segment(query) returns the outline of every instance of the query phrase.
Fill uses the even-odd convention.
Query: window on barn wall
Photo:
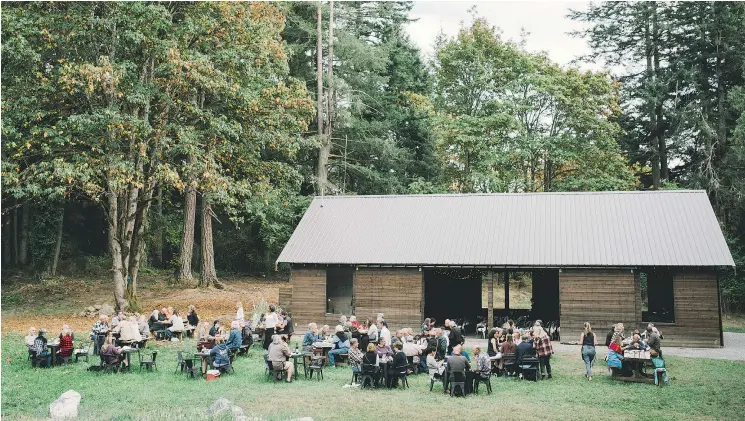
[[[493,309],[505,309],[505,286],[503,276],[494,275],[493,296]],[[482,309],[488,309],[488,280],[485,275],[482,279]]]
[[[509,303],[510,309],[531,309],[532,287],[532,272],[510,272],[510,276],[509,280],[510,284],[509,291]]]
[[[336,314],[351,314],[352,310],[353,290],[354,268],[328,268],[326,272],[326,312]]]
[[[642,306],[642,322],[675,323],[674,306],[674,290],[672,273],[666,270],[654,269],[650,269],[639,273],[639,278]]]

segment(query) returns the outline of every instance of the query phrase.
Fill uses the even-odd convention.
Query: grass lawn
[[[194,341],[188,340],[182,344],[157,345],[159,370],[153,373],[139,372],[106,375],[87,371],[85,362],[49,369],[31,369],[20,335],[11,334],[2,336],[2,418],[11,420],[42,419],[48,417],[48,405],[66,390],[73,389],[81,393],[80,420],[115,420],[204,419],[204,412],[216,398],[225,397],[243,408],[246,413],[276,421],[311,415],[316,420],[360,420],[392,417],[420,420],[485,419],[489,418],[554,419],[742,419],[745,413],[745,384],[745,364],[726,361],[669,357],[667,361],[673,379],[669,387],[659,388],[650,385],[621,383],[608,378],[602,361],[595,367],[596,375],[592,383],[584,379],[584,367],[578,355],[556,355],[552,360],[554,379],[538,383],[493,377],[493,395],[487,395],[484,386],[480,396],[473,395],[463,399],[445,397],[439,384],[429,393],[429,380],[425,374],[410,377],[410,390],[362,390],[341,388],[351,378],[349,368],[328,369],[321,383],[301,379],[291,384],[275,383],[265,380],[261,348],[255,347],[248,358],[239,357],[235,365],[236,373],[209,383],[202,379],[192,380],[174,373],[177,349],[194,350]]]
[[[728,332],[745,333],[745,315],[741,314],[723,314],[722,319],[723,331]]]

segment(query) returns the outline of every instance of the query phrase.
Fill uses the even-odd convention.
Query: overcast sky
[[[529,51],[546,51],[551,59],[564,66],[577,57],[590,51],[583,39],[571,37],[567,32],[583,29],[582,23],[570,20],[566,17],[570,9],[585,9],[590,2],[576,1],[520,1],[488,2],[458,1],[416,1],[410,15],[416,22],[410,23],[408,29],[411,38],[419,47],[426,56],[431,55],[434,41],[441,29],[449,36],[456,35],[462,23],[468,25],[472,22],[472,17],[468,10],[475,5],[479,16],[486,17],[489,23],[501,29],[504,38],[519,41],[522,27],[529,33],[526,46]],[[581,64],[581,68],[598,70],[602,67],[600,63],[594,64]]]

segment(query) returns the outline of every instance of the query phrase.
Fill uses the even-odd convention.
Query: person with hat
[[[329,364],[330,367],[335,367],[335,357],[340,354],[345,354],[348,352],[350,345],[350,341],[341,325],[337,325],[335,329],[335,334],[332,341],[334,348],[328,352]]]

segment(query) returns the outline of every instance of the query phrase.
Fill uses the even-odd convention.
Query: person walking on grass
[[[581,355],[586,367],[586,377],[588,381],[592,381],[592,365],[596,355],[597,337],[592,331],[591,326],[589,322],[584,322],[584,330],[581,335],[579,343],[581,347]]]

